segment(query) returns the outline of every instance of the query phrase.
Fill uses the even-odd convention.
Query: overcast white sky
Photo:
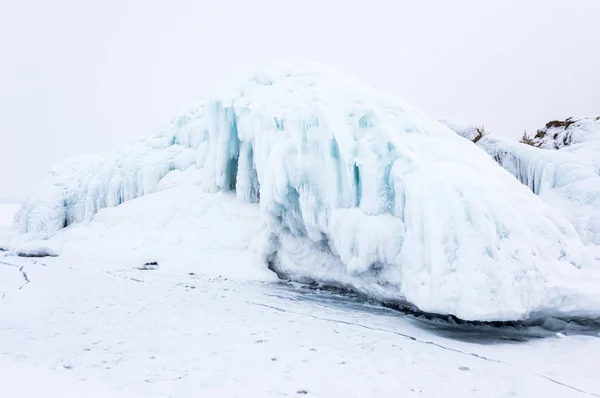
[[[55,161],[74,154],[111,150],[139,136],[152,133],[173,116],[209,95],[210,91],[265,64],[294,60],[309,60],[330,64],[353,74],[372,85],[391,92],[436,117],[451,117],[484,124],[487,130],[516,137],[526,129],[533,131],[551,119],[580,115],[600,115],[600,0],[451,0],[371,0],[367,1],[319,0],[286,1],[282,0],[154,0],[0,0],[0,197],[22,198],[31,192]]]

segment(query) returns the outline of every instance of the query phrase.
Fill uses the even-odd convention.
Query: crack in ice
[[[493,359],[474,353],[467,352],[457,349],[445,346],[441,344],[433,342],[433,341],[421,340],[407,334],[391,330],[372,327],[357,323],[329,318],[289,310],[266,304],[246,301],[247,304],[263,307],[281,312],[308,317],[324,321],[343,324],[381,332],[394,334],[419,343],[431,345],[441,349],[477,358],[489,362],[500,364],[507,366],[514,366],[508,363]],[[577,388],[539,373],[532,373],[536,376],[541,377],[551,382],[580,393],[598,397],[600,397],[600,395]]]
[[[591,395],[596,397],[600,397],[600,395],[590,392],[582,390],[567,384],[561,382],[549,377],[542,374],[536,373],[535,374],[535,375],[541,377],[550,381],[554,383],[565,387],[581,393]]]
[[[0,261],[0,264],[6,265],[8,266],[17,268],[18,270],[21,274],[26,284],[30,283],[30,280],[27,274],[24,270],[25,265],[20,265],[9,263],[4,261]],[[22,289],[23,285],[18,289]]]

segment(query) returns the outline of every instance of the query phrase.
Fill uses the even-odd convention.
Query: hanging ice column
[[[511,319],[527,316],[531,311],[544,309],[557,300],[569,301],[566,291],[559,288],[580,275],[578,268],[595,267],[594,262],[569,223],[549,208],[494,163],[490,158],[410,106],[325,71],[294,74],[283,69],[272,69],[269,76],[253,80],[236,95],[214,103],[214,121],[211,133],[211,151],[216,148],[214,178],[216,188],[232,189],[232,174],[237,162],[236,191],[241,200],[256,199],[254,192],[259,191],[261,205],[268,217],[271,235],[266,256],[278,272],[296,279],[313,279],[350,286],[377,297],[404,298],[425,310],[455,314],[465,318],[488,319]],[[557,271],[564,272],[567,279],[554,278]]]
[[[268,68],[237,89],[200,106],[192,127],[179,126],[177,136],[184,142],[206,141],[206,145],[190,146],[205,162],[195,162],[195,168],[203,168],[205,189],[234,191],[241,201],[259,202],[269,228],[263,247],[265,258],[277,271],[295,279],[310,279],[346,285],[378,298],[404,299],[426,311],[453,314],[466,319],[501,320],[528,317],[532,312],[552,309],[556,313],[592,313],[598,309],[596,287],[587,291],[596,265],[571,225],[473,145],[402,101],[374,90],[329,69],[313,65]],[[36,200],[55,200],[41,195]],[[25,210],[23,217],[33,216]]]

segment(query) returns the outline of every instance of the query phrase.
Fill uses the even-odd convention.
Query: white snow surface
[[[102,209],[88,225],[76,224],[57,232],[49,241],[62,245],[60,256],[37,259],[16,257],[7,252],[0,253],[0,393],[3,398],[110,397],[244,398],[293,396],[326,397],[392,397],[405,396],[462,398],[469,397],[548,397],[565,398],[600,395],[600,385],[595,362],[600,352],[598,336],[545,334],[550,337],[519,343],[490,339],[464,341],[439,332],[434,325],[394,311],[320,292],[280,285],[274,275],[246,248],[264,226],[258,205],[238,203],[233,193],[210,194],[191,184],[147,195],[113,208]],[[484,327],[479,334],[494,333],[494,328]],[[142,267],[147,262],[158,262],[156,267]],[[440,332],[452,324],[441,324]]]
[[[484,134],[484,127],[475,126],[474,124],[461,121],[456,119],[449,118],[445,118],[438,121],[443,124],[459,135],[471,141],[475,141],[481,138]]]
[[[69,228],[96,242],[103,225],[114,223],[121,233],[105,240],[117,246],[84,243],[79,249],[65,232],[51,239],[64,242],[60,255],[90,255],[89,250],[98,250],[98,260],[139,261],[144,255],[182,264],[194,261],[195,235],[185,229],[171,237],[164,228],[206,205],[200,200],[187,202],[184,208],[174,209],[164,195],[188,195],[194,186],[209,192],[234,192],[239,203],[260,203],[260,216],[253,244],[243,239],[228,266],[238,273],[250,246],[251,261],[264,267],[267,261],[277,270],[296,279],[311,279],[345,285],[377,298],[406,300],[425,311],[455,315],[464,319],[493,320],[522,319],[537,313],[590,316],[600,313],[598,266],[572,225],[499,166],[481,150],[416,109],[391,96],[379,92],[326,67],[306,64],[266,68],[236,89],[222,93],[175,120],[168,127],[113,154],[77,158],[56,165],[49,180],[24,204],[15,221],[26,239],[52,236],[63,227],[83,222],[89,226]],[[153,231],[136,231],[139,211],[151,219]],[[116,251],[124,238],[138,240],[139,251]],[[223,216],[218,206],[206,209],[215,213],[208,230],[218,229]],[[145,213],[139,198],[162,203],[153,213]],[[147,240],[154,234],[161,234],[165,242]],[[97,212],[117,205],[118,213]],[[245,221],[235,218],[228,221],[243,225]],[[119,214],[116,218],[105,220],[106,214]]]

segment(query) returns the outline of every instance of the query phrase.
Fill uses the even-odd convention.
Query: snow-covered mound
[[[16,219],[21,232],[34,236],[49,236],[68,224],[90,220],[100,208],[113,206],[148,193],[197,180],[207,191],[234,191],[239,201],[260,203],[267,230],[252,245],[277,272],[293,277],[346,285],[378,298],[405,299],[426,311],[452,314],[465,319],[499,320],[524,318],[539,310],[562,314],[596,315],[600,302],[592,281],[599,281],[595,261],[571,225],[496,163],[487,154],[411,106],[327,68],[308,64],[267,68],[237,89],[219,95],[173,121],[169,127],[114,154],[83,158],[58,165],[49,181],[25,204]]]
[[[51,243],[59,253],[59,258],[66,262],[91,264],[97,269],[105,269],[110,272],[125,269],[152,270],[156,273],[180,273],[197,272],[212,277],[223,277],[239,280],[277,280],[276,276],[265,266],[261,255],[248,250],[255,236],[260,234],[265,228],[259,207],[253,204],[239,202],[233,193],[206,193],[201,186],[190,184],[183,185],[140,197],[113,208],[105,208],[98,212],[90,224],[75,224],[58,232],[48,241],[31,241]]]

